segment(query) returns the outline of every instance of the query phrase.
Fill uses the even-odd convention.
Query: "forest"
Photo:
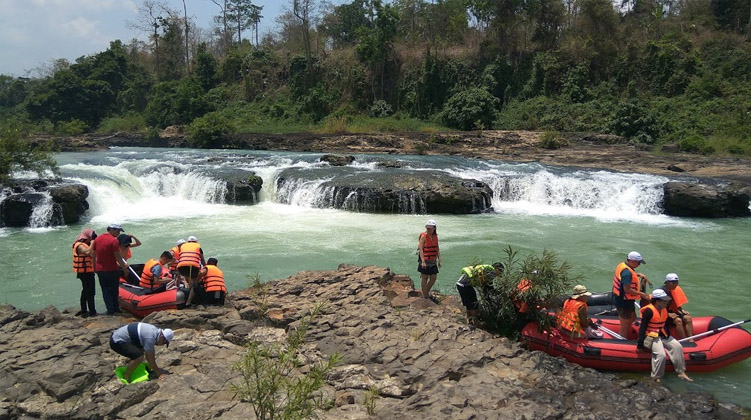
[[[213,28],[201,28],[189,16],[190,9],[176,10],[159,0],[140,2],[137,20],[125,24],[149,34],[142,40],[112,40],[107,50],[74,60],[52,59],[31,77],[0,76],[0,123],[23,136],[129,132],[157,138],[166,126],[184,126],[194,147],[219,147],[233,133],[285,133],[432,132],[448,130],[534,130],[552,133],[548,147],[557,147],[556,133],[591,132],[613,134],[646,149],[659,150],[667,144],[690,153],[751,156],[751,2],[747,0],[371,0],[357,0],[337,5],[315,0],[287,0],[286,11],[274,21],[273,30],[259,35],[264,9],[248,0],[207,0],[217,5]]]

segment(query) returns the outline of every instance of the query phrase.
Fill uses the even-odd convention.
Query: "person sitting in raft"
[[[573,288],[573,292],[572,296],[564,301],[562,309],[557,318],[557,323],[562,333],[567,336],[573,338],[587,337],[588,338],[602,338],[602,333],[595,330],[599,327],[592,319],[588,318],[588,307],[587,303],[592,293],[588,292],[586,287],[582,285],[578,285]]]
[[[185,305],[189,305],[192,303],[196,293],[195,291],[198,286],[198,279],[199,271],[205,264],[204,254],[200,244],[195,236],[190,236],[185,244],[181,244],[179,261],[177,267],[181,277],[190,283],[190,291]]]
[[[179,261],[180,255],[180,249],[182,244],[186,243],[186,239],[180,239],[176,242],[176,246],[172,247],[170,250],[173,259],[170,263],[169,268],[170,273],[172,278],[174,279],[177,286],[181,285],[181,277],[178,270],[177,266]],[[187,283],[185,286],[188,287]]]
[[[668,317],[667,307],[671,299],[663,289],[654,289],[651,295],[650,303],[640,309],[641,319],[637,343],[637,350],[651,351],[651,378],[659,383],[664,375],[666,360],[665,350],[667,349],[668,355],[679,378],[688,381],[693,381],[686,374],[684,355],[682,346],[675,338],[671,337],[665,324]]]
[[[172,261],[172,254],[168,251],[164,251],[161,255],[158,260],[151,259],[145,263],[141,276],[139,286],[150,290],[151,293],[160,292],[166,290],[168,284],[171,280],[170,278],[163,275],[168,273],[163,267]]]
[[[209,258],[204,266],[200,271],[198,277],[201,285],[198,290],[200,303],[205,304],[224,305],[226,290],[223,273],[217,266],[218,262],[217,258]]]
[[[613,299],[613,304],[617,309],[620,322],[620,335],[627,338],[632,337],[631,331],[631,327],[636,319],[635,307],[636,299],[642,298],[649,299],[648,295],[644,292],[640,291],[640,281],[647,281],[645,275],[637,274],[634,270],[642,264],[646,263],[639,252],[633,251],[627,255],[627,260],[618,264],[615,270],[612,289]]]
[[[488,284],[503,272],[504,268],[503,263],[496,262],[491,265],[485,264],[464,267],[461,271],[462,274],[458,280],[456,286],[463,304],[466,308],[468,321],[469,325],[474,325],[477,321],[479,317],[479,306],[476,292],[473,286],[484,286]]]
[[[679,284],[679,276],[675,273],[670,273],[666,275],[663,290],[672,298],[667,308],[669,318],[667,322],[669,326],[674,326],[676,338],[680,339],[693,336],[694,334],[692,319],[689,312],[682,308],[689,301]],[[695,342],[691,338],[688,342]]]
[[[160,379],[164,376],[164,371],[157,366],[155,355],[155,345],[165,345],[168,347],[173,338],[174,334],[173,330],[169,329],[161,329],[153,325],[142,322],[128,324],[119,328],[112,333],[110,340],[110,348],[117,353],[130,359],[123,374],[123,378],[130,383],[130,375],[135,369],[145,358],[151,371]]]

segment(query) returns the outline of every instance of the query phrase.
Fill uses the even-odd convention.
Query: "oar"
[[[609,334],[613,337],[620,340],[626,340],[626,338],[625,338],[619,334],[613,331],[608,328],[601,325],[602,320],[598,320],[598,328],[604,331]]]
[[[747,322],[751,322],[751,319],[746,319],[748,320],[740,321],[721,327],[698,334],[678,340],[679,344],[693,339],[699,338],[717,333],[726,329],[740,325]]]
[[[128,267],[130,271],[135,277],[140,279],[140,277],[130,265],[128,265]],[[127,261],[123,258],[120,259],[124,262],[123,263],[127,264]]]

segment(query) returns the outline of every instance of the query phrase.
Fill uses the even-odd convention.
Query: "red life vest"
[[[688,299],[683,291],[680,286],[676,286],[674,290],[670,291],[664,290],[670,295],[672,299],[667,307],[668,311],[673,313],[677,313],[679,308],[685,304],[688,303]]]
[[[154,287],[154,276],[151,271],[153,267],[160,262],[154,259],[151,259],[145,263],[142,274],[140,280],[139,286],[146,288],[151,288],[150,289]]]
[[[631,274],[631,289],[639,291],[639,285],[640,281],[635,271],[624,262],[622,262],[616,267],[613,282],[612,292],[617,296],[621,296],[621,291],[622,287],[621,280],[621,274],[624,269],[627,269]],[[629,300],[635,300],[641,297],[637,294],[628,294],[623,298]]]
[[[226,289],[224,280],[223,273],[219,268],[214,265],[206,265],[207,272],[205,276],[202,281],[204,288],[205,292],[213,292],[220,291],[226,293]]]
[[[89,247],[85,242],[80,241],[73,244],[73,271],[77,273],[90,273],[94,272],[94,268],[92,258],[87,255],[78,255],[77,249],[80,245],[84,246],[88,251]]]
[[[517,297],[520,294],[529,290],[532,286],[531,282],[528,279],[524,278],[517,284],[516,293],[512,299],[519,313],[525,313],[530,309],[527,303]]]
[[[170,262],[169,267],[170,271],[176,271],[177,269],[178,264],[180,256],[180,246],[174,246],[170,251],[174,259]]]
[[[649,322],[646,329],[648,335],[655,337],[662,331],[664,335],[668,335],[663,328],[668,317],[667,309],[662,309],[658,311],[656,307],[651,303],[647,305],[640,308],[640,315],[642,318],[645,311],[649,308],[652,312],[652,317]]]
[[[557,318],[558,326],[566,330],[579,335],[580,336],[584,336],[585,332],[581,325],[579,317],[579,311],[582,306],[584,306],[586,312],[587,304],[574,298],[570,298],[565,301],[562,309]]]
[[[422,232],[419,236],[418,241],[419,243],[420,238],[425,237],[425,241],[423,247],[423,255],[425,261],[429,261],[436,260],[439,249],[438,236],[437,234],[434,234],[432,239],[426,232]]]
[[[195,242],[187,242],[181,245],[179,256],[179,261],[177,267],[189,266],[196,267],[201,267],[201,247],[199,243]]]

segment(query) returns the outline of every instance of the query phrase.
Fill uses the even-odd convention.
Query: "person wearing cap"
[[[196,293],[195,289],[199,287],[198,282],[198,277],[200,269],[206,264],[203,251],[195,236],[189,236],[186,243],[181,245],[179,261],[177,267],[181,277],[185,278],[190,284],[190,291],[185,305],[191,305]]]
[[[602,334],[595,330],[598,328],[596,323],[588,317],[588,307],[587,303],[591,294],[584,285],[575,285],[572,296],[564,301],[562,309],[557,318],[557,323],[562,333],[566,336],[573,338],[587,337],[588,338],[601,338]]]
[[[474,324],[478,321],[479,313],[479,306],[476,292],[474,288],[477,286],[482,287],[488,285],[492,280],[503,272],[504,268],[503,263],[496,262],[491,265],[485,264],[464,267],[461,271],[462,274],[456,283],[456,287],[462,301],[462,305],[466,307],[468,322],[470,325]]]
[[[142,245],[141,241],[136,237],[134,235],[130,234],[121,233],[117,238],[120,245],[120,250],[121,254],[126,261],[132,257],[131,248],[137,247]]]
[[[91,248],[93,242],[97,236],[96,232],[91,229],[84,229],[78,236],[74,242],[72,247],[73,259],[73,270],[80,281],[82,285],[82,291],[80,297],[80,306],[81,310],[75,314],[77,316],[86,317],[98,315],[95,308],[95,275],[94,262],[92,258],[93,252]]]
[[[151,370],[160,380],[165,372],[156,364],[155,349],[155,345],[165,345],[168,347],[174,336],[173,330],[169,329],[161,329],[151,324],[143,322],[134,322],[121,327],[116,330],[111,334],[110,343],[111,349],[117,353],[130,359],[123,374],[123,378],[130,383],[130,375],[135,369],[145,358],[148,364],[147,370]]]
[[[676,339],[669,335],[669,331],[665,325],[668,318],[667,307],[672,298],[662,289],[654,289],[651,294],[650,303],[640,309],[641,319],[636,349],[644,351],[651,351],[651,378],[659,383],[664,375],[666,360],[666,349],[675,371],[680,379],[692,381],[685,372],[685,363],[682,345]]]
[[[198,278],[200,283],[197,292],[199,296],[199,302],[203,304],[224,305],[226,293],[226,288],[223,273],[217,266],[218,262],[217,258],[209,258],[205,266],[201,268]]]
[[[169,250],[172,256],[172,260],[169,265],[170,274],[175,281],[176,286],[181,284],[181,277],[177,268],[179,261],[180,253],[180,249],[182,244],[186,243],[186,239],[179,239],[176,243],[176,245]]]
[[[645,299],[649,299],[649,295],[640,290],[640,281],[648,282],[645,275],[641,274],[637,274],[634,270],[642,264],[646,263],[639,252],[633,251],[628,254],[625,262],[619,263],[615,270],[612,289],[613,300],[613,304],[617,309],[620,322],[620,335],[627,338],[634,335],[631,327],[636,319],[635,306],[636,300],[641,298]]]
[[[108,316],[120,312],[118,299],[119,289],[119,278],[121,272],[127,279],[129,266],[120,253],[120,246],[117,237],[124,229],[118,224],[110,224],[107,228],[107,234],[99,235],[92,245],[94,265],[96,274],[97,274],[102,292],[102,297],[106,307]]]
[[[689,302],[682,288],[679,285],[679,276],[675,273],[670,273],[666,275],[663,290],[672,298],[667,308],[669,318],[667,324],[675,327],[675,336],[679,339],[694,336],[693,323],[690,314],[682,306]],[[688,342],[695,342],[691,338]]]
[[[418,238],[418,271],[421,275],[421,285],[422,297],[427,299],[431,298],[430,291],[436,281],[439,267],[442,265],[437,232],[437,225],[435,220],[431,219],[426,222],[426,231],[421,233]]]

